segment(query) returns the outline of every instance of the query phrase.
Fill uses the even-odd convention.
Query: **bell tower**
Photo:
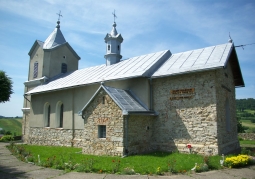
[[[116,29],[117,24],[116,26],[115,18],[117,17],[114,11],[113,16],[114,14],[114,20],[113,27],[110,33],[107,33],[106,37],[104,38],[106,45],[106,55],[104,57],[106,60],[106,64],[107,66],[118,63],[122,57],[121,52],[121,44],[123,41],[123,39],[120,33],[119,35]]]

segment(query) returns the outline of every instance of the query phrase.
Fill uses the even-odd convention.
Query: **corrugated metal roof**
[[[156,70],[154,69],[159,67],[171,54],[169,50],[165,50],[167,51],[162,51],[145,55],[135,57],[124,60],[116,64],[108,66],[102,65],[96,66],[74,71],[69,73],[61,74],[51,79],[45,84],[41,85],[26,93],[27,94],[31,94],[38,93],[55,90],[90,84],[99,82],[104,81],[120,79],[128,78],[141,77],[149,77]]]
[[[152,75],[153,78],[163,77],[161,76],[167,76],[194,71],[203,70],[221,67],[224,67],[226,62],[227,62],[229,56],[232,48],[232,43],[228,43],[220,45],[214,46],[213,46],[195,50],[184,52],[174,54]]]

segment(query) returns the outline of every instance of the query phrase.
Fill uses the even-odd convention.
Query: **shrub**
[[[206,163],[202,163],[202,164],[197,165],[195,170],[197,171],[195,172],[201,173],[199,172],[204,172],[209,170],[208,165]]]
[[[125,167],[127,168],[124,168],[121,174],[126,175],[134,175],[135,173],[134,169],[129,167]]]
[[[12,141],[15,139],[10,135],[4,135],[0,140],[1,142]]]
[[[250,164],[251,162],[251,160],[249,156],[247,155],[239,155],[237,156],[227,157],[225,160],[224,164],[228,167],[231,168],[236,168],[246,166]]]

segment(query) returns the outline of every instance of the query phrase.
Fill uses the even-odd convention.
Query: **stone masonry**
[[[158,119],[154,123],[154,133],[153,137],[155,142],[153,144],[157,150],[166,151],[178,150],[181,152],[191,152],[186,145],[191,144],[191,151],[197,153],[209,155],[210,154],[217,155],[219,151],[218,142],[219,130],[223,130],[226,131],[223,112],[225,109],[217,103],[216,97],[222,98],[222,103],[226,100],[226,96],[220,96],[225,89],[221,89],[217,88],[223,83],[218,78],[226,78],[223,76],[219,76],[222,70],[216,70],[212,71],[209,71],[185,75],[181,75],[157,79],[153,80],[153,90],[154,94],[153,98],[158,100],[154,100],[154,110],[159,113]],[[232,118],[233,126],[234,128],[236,118]],[[229,135],[238,135],[235,131],[234,133],[229,133]],[[235,90],[233,85],[229,87],[233,91]],[[179,90],[180,94],[172,94]],[[224,130],[223,127],[218,129],[220,125],[224,125]],[[233,109],[231,109],[231,115],[233,115]],[[234,144],[238,144],[234,140]],[[232,103],[232,98],[230,102]]]
[[[131,115],[126,117],[127,123],[127,140],[127,144],[126,149],[128,150],[128,154],[131,155],[141,153],[146,153],[154,151],[154,149],[152,145],[152,137],[154,129],[153,122],[154,122],[156,117],[152,116],[151,116]]]
[[[122,114],[122,111],[115,103],[107,94],[102,88],[100,91],[85,110],[83,115],[84,117],[84,136],[83,153],[97,155],[103,155],[122,156],[124,151],[124,145],[123,141],[124,135],[124,130],[123,128],[124,122]],[[106,125],[106,138],[99,138],[99,125]]]
[[[217,84],[216,88],[217,103],[216,102],[217,108],[217,126],[219,153],[220,154],[225,154],[229,153],[238,152],[240,151],[240,146],[238,138],[237,129],[236,107],[235,102],[235,88],[234,79],[231,68],[231,64],[228,64],[226,69],[218,70],[216,74]]]
[[[35,145],[39,145],[58,146],[65,146],[69,147],[71,146],[78,147],[82,147],[83,141],[83,130],[78,130],[76,129],[73,135],[73,130],[67,129],[56,128],[40,127],[31,127],[30,130],[29,139],[27,143]]]

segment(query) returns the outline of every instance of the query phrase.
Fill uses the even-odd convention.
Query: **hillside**
[[[255,99],[251,98],[247,98],[249,99],[238,99],[236,100],[237,118],[241,123],[245,132],[250,132],[254,133],[255,131]]]
[[[7,118],[3,118],[1,119],[0,120],[0,128],[1,128],[6,131],[9,131],[14,135],[15,132],[17,136],[18,136],[22,134],[22,119],[20,118],[11,118],[5,119]]]

